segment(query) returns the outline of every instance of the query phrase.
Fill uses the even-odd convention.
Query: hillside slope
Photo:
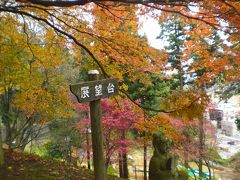
[[[13,151],[11,152],[5,149],[5,165],[0,168],[0,179],[8,180],[12,180],[39,179],[50,180],[59,179],[57,180],[63,179],[92,180],[94,179],[93,172],[87,169],[83,168],[77,168],[73,166],[60,162],[42,158],[36,155],[19,152]],[[108,176],[107,180],[119,180],[121,179],[116,177]]]

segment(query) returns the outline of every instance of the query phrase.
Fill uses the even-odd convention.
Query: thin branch
[[[187,15],[180,11],[173,10],[167,9],[162,8],[158,7],[148,4],[147,4],[143,2],[142,5],[146,6],[147,7],[148,7],[162,11],[171,13],[175,13],[180,15],[186,18],[187,18],[200,21],[205,23],[215,29],[219,30],[220,25],[218,24],[211,23],[207,21],[203,20],[205,19],[200,18]]]
[[[40,5],[48,7],[65,7],[80,6],[93,2],[99,3],[108,2],[119,2],[131,4],[141,4],[142,2],[142,0],[116,0],[118,1],[110,0],[74,0],[70,1],[66,0],[57,0],[53,1],[47,0],[16,0],[16,2],[23,3],[28,3]],[[147,0],[144,2],[149,3],[163,4],[174,5],[175,3],[180,4],[187,4],[190,2],[187,0]],[[204,0],[202,0],[193,0],[193,2],[200,2]]]
[[[188,161],[186,165],[187,165],[187,169],[188,167],[192,173],[193,173],[194,177],[195,180],[197,180],[197,179],[196,175],[194,171],[188,163]]]
[[[79,5],[79,6],[84,5],[91,2],[93,2],[96,0],[83,0],[67,1],[68,0],[64,1],[57,0],[55,1],[51,1],[35,0],[16,0],[16,2],[23,3],[29,3],[43,6],[50,7],[50,6],[55,7],[70,7],[74,6]]]
[[[35,58],[37,57],[35,55],[32,48],[31,47],[30,42],[30,38],[27,32],[27,25],[25,19],[23,15],[21,15],[22,18],[24,23],[23,24],[23,31],[26,36],[27,44],[28,48],[29,48],[31,53],[34,59]]]
[[[240,12],[235,8],[237,7],[235,7],[231,4],[227,2],[225,1],[227,0],[221,0],[224,4],[228,6],[238,14],[236,15],[240,15]]]
[[[143,105],[142,104],[137,102],[133,100],[127,92],[121,89],[119,89],[120,92],[124,94],[127,98],[140,108],[143,109],[152,111],[157,112],[171,113],[175,111],[169,110],[164,110],[156,109],[149,107],[147,107]]]
[[[102,72],[105,77],[110,77],[106,72],[103,67],[103,66],[94,55],[86,46],[82,44],[72,35],[59,28],[55,26],[46,19],[39,17],[36,16],[27,12],[21,11],[17,9],[13,8],[4,8],[0,7],[0,11],[9,12],[11,13],[23,15],[29,17],[38,21],[46,23],[48,26],[52,28],[57,32],[67,37],[72,40],[73,40],[74,43],[80,47],[85,50],[98,66]]]
[[[124,20],[131,20],[129,18],[125,18],[118,16],[111,11],[109,7],[104,5],[100,3],[95,3],[95,4],[103,9],[105,9],[107,11],[113,16],[119,19]]]
[[[53,17],[57,20],[65,25],[67,26],[65,27],[68,27],[80,33],[85,34],[86,34],[95,38],[101,41],[102,41],[107,44],[107,39],[99,36],[95,34],[85,31],[82,31],[78,29],[77,28],[70,25],[65,21],[61,19],[52,13],[47,10],[47,9],[35,6],[29,5],[24,6],[26,7],[33,8],[43,11],[48,14],[51,18],[51,20],[54,26],[57,26],[54,24],[54,20]],[[64,15],[69,16],[72,18],[77,19],[75,20],[80,20],[75,17],[73,17],[65,13],[63,13]]]

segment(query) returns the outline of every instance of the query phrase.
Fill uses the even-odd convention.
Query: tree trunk
[[[119,174],[120,178],[128,179],[129,178],[128,167],[127,158],[127,154],[125,153],[119,153]]]
[[[129,179],[127,178],[129,178],[128,169],[127,154],[128,153],[122,153],[123,162],[122,160],[123,164],[123,178]],[[122,133],[122,139],[125,140],[126,139],[125,134],[125,129]],[[125,146],[124,148],[126,148]]]
[[[144,180],[147,180],[147,151],[146,138],[145,139],[146,134],[144,131],[143,135],[144,139],[144,148],[143,146],[144,152]],[[144,123],[146,120],[146,113],[144,110]]]
[[[199,175],[200,179],[202,179],[203,171],[203,156],[204,140],[204,135],[203,124],[203,120],[201,117],[199,120],[199,164],[198,162],[199,166]]]
[[[147,146],[145,142],[144,143],[144,180],[147,180]]]
[[[125,152],[123,155],[123,162],[122,160],[123,164],[123,178],[128,179],[129,177],[128,168],[127,155]]]
[[[206,160],[204,160],[206,165],[208,169],[209,175],[209,179],[207,180],[211,180],[212,178],[211,167],[209,162],[205,159]]]
[[[128,179],[129,176],[128,171],[127,155],[127,153],[124,153],[120,152],[119,155],[119,170],[120,178],[123,178]],[[123,129],[121,137],[123,141],[124,140],[126,139],[125,136],[125,132]],[[126,148],[125,146],[124,148]]]
[[[123,172],[123,165],[122,161],[123,161],[122,153],[119,152],[118,156],[119,160],[119,177],[122,178],[123,178],[124,173]]]
[[[221,121],[219,120],[217,120],[217,128],[220,129],[221,129]]]
[[[4,154],[3,149],[2,136],[2,132],[1,128],[2,130],[1,125],[0,123],[0,166],[3,166],[4,162]],[[1,124],[1,120],[0,122]]]
[[[11,149],[12,142],[11,137],[11,128],[10,124],[11,120],[10,105],[11,98],[12,98],[11,94],[12,94],[10,89],[7,89],[5,86],[4,89],[4,93],[2,97],[1,98],[3,99],[1,99],[3,103],[3,110],[2,121],[6,129],[6,141],[5,139],[6,144],[10,147],[8,148]]]

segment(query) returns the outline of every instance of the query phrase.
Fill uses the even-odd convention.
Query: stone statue
[[[177,169],[177,157],[175,157],[170,153],[170,149],[172,145],[172,142],[166,138],[163,134],[164,133],[158,133],[153,135],[152,143],[154,148],[154,153],[150,161],[149,168],[149,180],[176,180],[178,176]]]

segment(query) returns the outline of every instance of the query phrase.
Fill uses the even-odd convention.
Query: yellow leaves
[[[21,61],[22,58],[25,54],[25,45],[23,44],[24,40],[24,39],[17,30],[17,26],[16,26],[18,23],[8,16],[5,18],[0,19],[0,52],[1,56],[0,57],[0,93],[2,93],[4,88],[6,89],[16,87],[20,83],[21,79],[25,79],[26,73],[27,64],[22,64]]]
[[[166,109],[173,111],[171,114],[173,116],[181,119],[185,121],[189,121],[202,116],[207,106],[209,101],[208,97],[204,91],[191,89],[190,90],[184,91],[178,91],[171,93],[171,95],[162,100],[161,105],[162,103],[161,108]]]
[[[146,131],[144,132],[150,131],[152,133],[156,132],[160,129],[158,128],[164,128],[162,127],[170,125],[171,118],[166,114],[164,113],[160,113],[152,118],[146,120],[142,119],[136,124],[136,128],[143,132]]]
[[[26,27],[25,32],[28,33],[28,40],[25,33],[23,33],[22,24],[20,23],[12,17],[8,17],[4,18],[1,18],[0,31],[0,38],[0,94],[5,90],[11,89],[15,94],[11,105],[25,113],[26,116],[31,117],[37,114],[41,121],[47,121],[59,118],[66,118],[71,116],[71,103],[68,97],[68,90],[69,88],[65,81],[62,70],[63,64],[65,62],[67,53],[63,51],[63,47],[58,42],[59,38],[55,34],[54,30],[50,30],[36,37],[36,34]]]
[[[124,82],[120,87],[120,89],[124,90],[126,93],[128,89],[128,84],[127,86]]]
[[[134,126],[141,132],[145,132],[153,134],[158,132],[160,131],[168,138],[176,142],[180,141],[182,137],[181,136],[181,124],[179,120],[172,117],[168,114],[164,113],[160,113],[152,118],[142,119]]]
[[[140,119],[135,126],[140,132],[145,132],[149,134],[153,134],[160,131],[168,138],[176,142],[180,142],[183,137],[182,131],[184,125],[188,124],[198,118],[202,117],[206,107],[208,104],[208,98],[206,94],[199,90],[192,89],[187,91],[177,91],[172,93],[166,98],[161,100],[161,109],[170,110],[174,112],[170,113],[160,113],[150,118],[149,117]]]
[[[41,121],[47,121],[52,120],[58,118],[66,118],[70,117],[70,113],[71,103],[68,97],[67,91],[67,87],[62,87],[58,89],[53,89],[50,91],[37,86],[37,83],[33,84],[29,86],[25,85],[24,89],[20,89],[20,92],[18,92],[15,100],[14,101],[14,106],[17,107],[24,112],[25,112],[28,117],[30,117],[37,113],[37,114],[41,115]]]

